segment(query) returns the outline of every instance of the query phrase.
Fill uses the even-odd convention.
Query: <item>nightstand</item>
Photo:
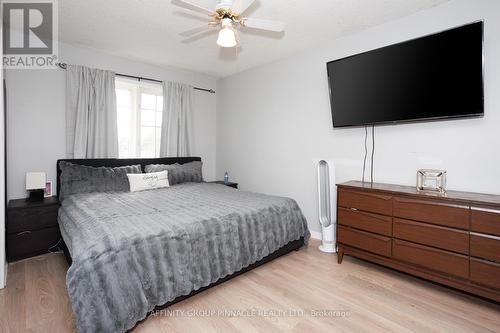
[[[24,199],[10,200],[7,209],[6,239],[7,245],[7,258],[9,262],[31,257],[46,253],[52,248],[56,246],[61,237],[57,220],[59,205],[60,204],[56,196],[47,198],[39,202],[29,202]]]
[[[238,189],[238,183],[228,182],[227,184],[222,181],[213,181],[208,183],[213,183],[223,185],[237,189]]]

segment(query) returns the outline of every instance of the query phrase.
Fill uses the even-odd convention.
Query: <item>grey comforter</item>
[[[303,214],[295,201],[291,199],[239,191],[224,186],[204,183],[187,183],[163,189],[131,193],[92,193],[71,195],[63,201],[58,217],[62,235],[74,260],[67,273],[67,286],[79,332],[123,332],[131,328],[157,306],[210,284],[259,260],[294,240],[304,237],[307,242],[310,234]]]

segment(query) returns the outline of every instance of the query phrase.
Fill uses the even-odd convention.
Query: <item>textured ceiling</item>
[[[244,16],[284,21],[286,25],[285,34],[277,35],[248,29],[241,34],[242,47],[235,49],[222,49],[216,46],[216,33],[206,33],[199,38],[183,39],[179,33],[204,24],[208,19],[202,14],[193,13],[173,5],[167,0],[60,0],[59,4],[60,40],[67,43],[99,49],[111,54],[164,67],[177,67],[209,74],[216,77],[223,77],[266,63],[282,58],[309,47],[331,42],[338,37],[414,13],[443,3],[449,0],[257,0]],[[215,8],[216,0],[190,0],[194,3],[210,8]]]

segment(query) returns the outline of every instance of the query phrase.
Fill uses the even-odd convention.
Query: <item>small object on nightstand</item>
[[[224,184],[226,184],[226,186],[229,182],[229,176],[227,170],[224,175]]]
[[[211,183],[223,185],[237,189],[238,189],[238,183],[228,182],[227,183],[224,181],[213,181],[208,183]]]
[[[26,175],[26,190],[29,191],[29,197],[27,200],[31,202],[38,202],[44,200],[44,195],[46,184],[46,174],[43,172],[27,172]]]
[[[45,198],[54,196],[53,195],[53,186],[52,181],[46,181],[46,183],[44,191],[44,196]]]
[[[433,191],[443,193],[446,191],[446,170],[440,170],[422,169],[417,171],[417,189],[420,191]]]
[[[31,257],[50,252],[60,241],[60,234],[57,219],[59,204],[57,197],[53,196],[37,202],[31,202],[24,199],[10,200],[7,209],[7,233],[6,237],[7,245],[7,258],[9,262]]]

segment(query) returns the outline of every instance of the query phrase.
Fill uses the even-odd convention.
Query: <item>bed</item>
[[[76,319],[77,328],[81,332],[124,332],[131,329],[153,311],[172,304],[238,275],[306,244],[310,236],[305,218],[296,202],[291,199],[235,190],[226,186],[202,182],[196,183],[188,182],[161,189],[137,192],[103,192],[81,193],[65,196],[61,203],[58,219],[63,240],[62,248],[70,266],[67,275],[68,292]],[[58,192],[60,183],[62,162],[97,167],[116,167],[139,164],[143,170],[147,164],[183,164],[202,160],[199,158],[162,158],[158,159],[124,159],[58,160]]]

